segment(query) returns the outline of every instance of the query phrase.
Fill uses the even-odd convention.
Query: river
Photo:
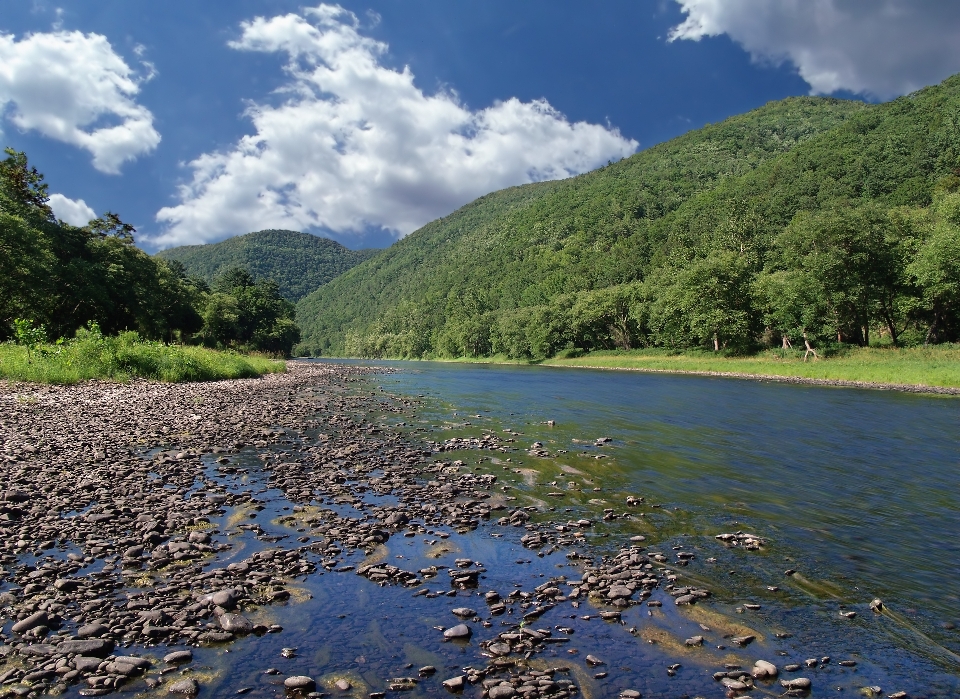
[[[960,399],[902,393],[688,376],[542,367],[414,362],[381,362],[400,371],[376,378],[387,391],[425,397],[420,422],[449,435],[478,434],[482,429],[517,430],[516,447],[526,449],[539,440],[549,452],[564,450],[568,453],[550,459],[519,458],[541,473],[537,483],[572,477],[556,466],[568,466],[604,489],[596,499],[589,490],[563,498],[563,506],[578,509],[621,508],[630,494],[661,505],[659,516],[613,528],[614,535],[641,532],[660,545],[741,529],[770,541],[762,556],[738,556],[731,562],[738,569],[711,576],[723,580],[728,608],[746,597],[777,609],[768,622],[790,620],[793,630],[811,640],[821,633],[848,639],[852,651],[860,643],[896,653],[898,670],[888,665],[888,679],[904,671],[904,649],[910,649],[950,675],[960,670],[960,473]],[[882,599],[888,615],[871,614],[869,602]],[[593,443],[600,436],[613,440],[599,449]],[[850,621],[838,615],[843,610],[858,612]],[[784,577],[783,569],[797,569],[798,576]],[[772,583],[782,588],[774,594],[765,589]]]

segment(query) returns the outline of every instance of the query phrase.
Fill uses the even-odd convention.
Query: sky
[[[137,228],[137,244],[149,251],[180,245],[207,243],[265,228],[286,228],[331,237],[352,248],[383,247],[490,191],[528,182],[574,176],[686,132],[789,96],[809,94],[878,101],[895,98],[960,72],[960,3],[941,0],[605,0],[602,4],[561,0],[371,0],[325,4],[254,0],[209,3],[192,0],[0,0],[0,142],[26,154],[50,184],[50,204],[58,218],[78,226],[109,209]]]

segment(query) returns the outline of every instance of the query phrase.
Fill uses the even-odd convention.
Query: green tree
[[[750,289],[751,273],[748,262],[740,254],[728,251],[718,251],[707,257],[691,261],[685,267],[668,269],[650,280],[648,290],[652,297],[649,322],[652,333],[660,344],[677,347],[711,345],[714,351],[729,347],[741,350],[753,344]]]
[[[926,238],[921,244],[915,256],[907,266],[906,273],[920,287],[922,300],[921,313],[928,324],[924,340],[924,345],[937,339],[938,334],[946,335],[949,330],[960,318],[960,193],[951,193],[941,198],[934,205],[934,222]]]

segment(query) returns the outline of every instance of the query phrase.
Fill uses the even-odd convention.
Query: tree
[[[924,341],[925,345],[936,339],[938,334],[960,318],[960,194],[954,193],[943,197],[934,204],[935,222],[913,259],[906,267],[906,274],[915,281],[921,292],[923,314],[929,322]]]
[[[817,354],[811,344],[811,337],[822,335],[825,322],[829,317],[829,309],[822,286],[816,278],[805,270],[792,269],[765,273],[757,276],[753,284],[754,295],[758,307],[762,310],[764,323],[781,336],[783,350],[792,347],[791,338],[802,337],[805,349],[804,361],[811,352],[816,359]]]
[[[856,206],[846,202],[840,202],[825,211],[798,213],[774,242],[770,268],[774,270],[803,270],[807,280],[815,280],[822,288],[821,296],[832,319],[838,342],[849,338],[862,345],[869,345],[871,324],[875,319],[883,322],[896,345],[906,320],[900,304],[901,298],[906,292],[904,271],[905,259],[887,210],[874,204]]]
[[[295,312],[293,304],[281,297],[277,283],[268,279],[257,280],[243,268],[230,268],[214,279],[213,292],[209,297],[204,315],[205,328],[202,333],[208,342],[225,346],[288,355],[292,352],[293,347],[300,339],[300,331],[295,322]]]
[[[710,344],[715,352],[729,345],[742,349],[751,344],[751,298],[749,286],[751,276],[748,263],[740,254],[728,251],[719,251],[705,258],[693,260],[681,269],[670,268],[649,280],[648,292],[652,294],[649,325],[659,344],[677,347]]]

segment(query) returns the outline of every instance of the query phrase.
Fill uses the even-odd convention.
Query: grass
[[[802,362],[802,352],[769,351],[749,357],[726,357],[707,352],[670,352],[663,350],[607,351],[594,352],[577,357],[547,359],[541,363],[546,365],[681,372],[716,372],[783,377],[936,387],[960,388],[960,344],[924,347],[900,348],[884,347],[852,348],[839,355]]]
[[[283,362],[256,356],[248,356],[197,347],[169,345],[141,340],[136,333],[126,333],[113,337],[103,337],[96,333],[82,332],[76,339],[55,345],[40,345],[29,351],[27,347],[8,343],[0,344],[0,379],[53,384],[72,384],[93,379],[124,381],[134,378],[143,378],[167,382],[200,381],[256,377],[286,370]]]

